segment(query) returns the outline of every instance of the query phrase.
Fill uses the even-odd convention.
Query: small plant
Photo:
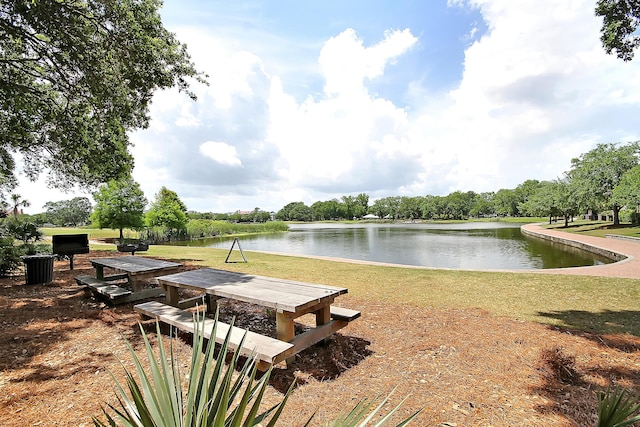
[[[632,425],[636,423],[640,422],[640,403],[637,396],[630,394],[625,390],[619,388],[612,390],[610,388],[603,392],[598,392],[598,422],[597,427],[623,427]]]

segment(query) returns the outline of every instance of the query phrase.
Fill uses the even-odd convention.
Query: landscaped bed
[[[594,334],[581,331],[569,331],[529,321],[495,315],[479,309],[432,308],[422,303],[396,302],[359,290],[343,296],[336,303],[362,311],[362,317],[333,336],[326,345],[313,347],[298,355],[288,369],[276,367],[265,405],[277,402],[292,381],[297,384],[279,424],[285,426],[301,425],[317,409],[314,425],[322,425],[366,396],[385,395],[396,388],[390,404],[397,404],[404,396],[409,395],[398,415],[405,416],[422,407],[424,411],[412,425],[487,426],[583,426],[595,424],[597,392],[613,382],[626,387],[640,389],[640,338],[631,334]],[[57,261],[52,285],[25,286],[23,276],[0,280],[0,426],[91,426],[93,416],[101,416],[101,405],[116,402],[110,370],[122,381],[121,361],[127,368],[134,368],[124,342],[125,338],[141,349],[141,338],[137,325],[140,320],[129,305],[111,307],[86,295],[74,282],[73,276],[91,273],[90,257],[113,256],[118,252],[93,251],[75,258],[75,271],[68,271],[68,261]],[[274,319],[265,310],[245,305],[225,303],[221,305],[226,320],[235,314],[239,325],[266,334],[275,332]],[[180,335],[175,346],[184,374],[190,359],[189,335]],[[154,339],[153,321],[143,322]],[[185,268],[197,268],[188,259]],[[268,274],[277,277],[277,270]]]

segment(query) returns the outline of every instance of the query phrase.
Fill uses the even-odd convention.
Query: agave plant
[[[285,394],[281,402],[258,414],[267,387],[272,369],[268,370],[260,379],[256,380],[257,362],[255,357],[248,357],[238,374],[234,375],[236,366],[240,366],[239,353],[234,351],[229,364],[224,365],[229,351],[230,329],[220,349],[218,358],[214,358],[215,340],[209,340],[205,349],[204,322],[196,318],[197,326],[194,331],[192,356],[188,376],[187,389],[183,391],[183,382],[173,348],[173,340],[170,344],[170,351],[167,356],[158,321],[156,327],[158,342],[158,355],[157,359],[144,329],[140,326],[146,354],[150,365],[150,374],[146,373],[141,362],[130,343],[126,342],[136,367],[138,380],[124,367],[128,392],[114,377],[119,405],[107,405],[112,413],[103,407],[103,412],[107,422],[94,418],[94,425],[100,427],[115,426],[132,427],[246,427],[260,425],[267,427],[275,426],[293,389],[293,383]],[[371,410],[377,399],[364,399],[351,411],[341,416],[328,426],[333,427],[364,427],[379,411],[388,400],[388,395],[375,409]],[[372,426],[378,427],[384,425],[400,406],[402,402]],[[405,426],[418,415],[418,411],[396,426]],[[215,336],[217,316],[210,336]],[[313,414],[306,424],[310,424]]]
[[[612,391],[609,387],[606,392],[598,392],[598,427],[623,427],[632,425],[640,421],[640,414],[639,416],[640,406],[637,396],[629,394],[623,389],[616,389]]]

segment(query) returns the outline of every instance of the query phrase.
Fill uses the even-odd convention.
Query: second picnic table
[[[215,300],[219,298],[228,298],[266,307],[274,310],[276,314],[276,340],[249,331],[247,341],[240,350],[248,354],[255,350],[259,359],[268,364],[276,363],[283,360],[290,360],[293,355],[326,338],[361,315],[359,311],[332,306],[334,300],[339,296],[348,292],[347,288],[336,287],[239,273],[209,268],[203,268],[157,277],[159,284],[164,288],[167,305],[155,302],[145,303],[134,307],[139,313],[158,318],[179,327],[191,328],[190,319],[192,315],[180,311],[190,303],[179,301],[178,288],[202,291],[206,297],[207,312],[215,311]],[[314,314],[316,326],[295,337],[294,320],[306,314]],[[223,335],[216,340],[223,340]]]
[[[158,287],[146,289],[142,287],[142,280],[176,271],[183,264],[138,256],[120,256],[91,259],[91,263],[95,270],[96,277],[88,276],[80,276],[75,278],[78,283],[86,286],[110,299],[114,303],[124,303],[162,295],[163,289]],[[107,276],[103,273],[105,268],[110,268],[119,273]],[[126,278],[126,287],[119,286],[112,282]]]

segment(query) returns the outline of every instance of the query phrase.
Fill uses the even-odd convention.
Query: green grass
[[[640,238],[640,227],[627,224],[622,224],[618,226],[614,226],[612,222],[585,220],[576,220],[578,221],[569,222],[568,228],[564,228],[564,220],[550,225],[545,225],[545,228],[558,229],[562,231],[579,234],[589,235],[597,237],[604,237],[608,234],[613,234]]]
[[[193,261],[199,265],[254,274],[347,287],[350,296],[401,305],[409,304],[430,308],[478,308],[500,316],[538,322],[598,333],[627,333],[640,336],[640,311],[637,303],[640,298],[640,280],[535,273],[485,272],[404,268],[355,264],[288,256],[282,256],[245,251],[249,263],[223,263],[229,250],[221,249],[165,246],[151,246],[146,255],[172,259]],[[241,260],[239,253],[233,253],[232,260]],[[102,248],[114,248],[103,244]]]

